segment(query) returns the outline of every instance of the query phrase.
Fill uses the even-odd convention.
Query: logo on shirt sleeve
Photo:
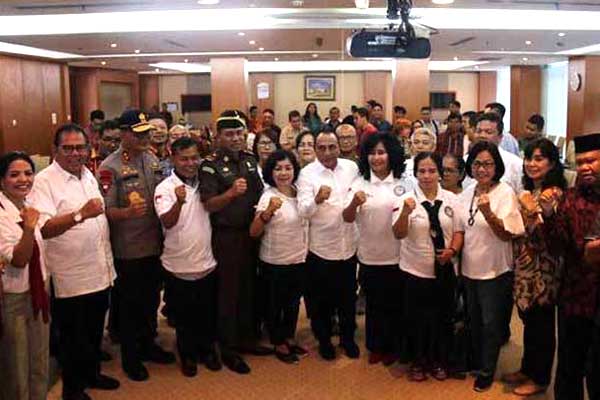
[[[106,195],[110,189],[112,185],[113,175],[111,171],[109,170],[102,170],[100,171],[99,172],[99,179],[101,188],[104,195]]]
[[[453,218],[454,214],[452,207],[448,206],[447,205],[444,209],[444,212],[449,218]]]
[[[395,186],[393,190],[394,194],[399,197],[406,193],[406,189],[401,185],[397,185],[399,186]]]

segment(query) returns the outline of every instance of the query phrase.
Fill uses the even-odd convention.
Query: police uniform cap
[[[146,132],[154,128],[152,125],[148,123],[146,115],[141,111],[137,109],[131,109],[124,111],[118,120],[121,129],[126,129],[131,130],[136,133],[141,133]]]

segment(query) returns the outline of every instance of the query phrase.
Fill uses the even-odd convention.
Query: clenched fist
[[[403,214],[407,216],[411,214],[415,209],[416,207],[416,203],[415,199],[409,197],[405,199],[404,204],[402,211]]]
[[[246,193],[248,186],[247,187],[247,182],[245,178],[239,178],[237,179],[236,179],[231,187],[228,191],[231,196],[231,197],[235,198],[240,196]]]
[[[320,187],[318,192],[315,198],[315,202],[316,204],[320,204],[322,203],[330,197],[331,193],[331,187],[324,185]]]
[[[477,205],[479,210],[481,211],[483,215],[487,215],[491,213],[491,209],[490,200],[488,194],[485,193],[480,195]]]
[[[143,216],[147,213],[148,209],[147,203],[143,198],[139,201],[131,203],[130,207],[129,208],[129,214],[130,218],[139,218]]]
[[[25,207],[20,211],[20,216],[23,222],[24,228],[33,231],[38,223],[39,217],[39,211],[34,208],[29,207]]]
[[[549,216],[553,214],[561,199],[563,194],[562,190],[556,187],[552,187],[547,189],[542,192],[539,198],[539,202],[543,212],[544,216]]]
[[[282,199],[278,197],[274,196],[270,198],[268,206],[266,211],[272,214],[279,209],[280,209],[283,203]]]
[[[177,200],[178,203],[182,204],[186,202],[186,190],[185,185],[180,185],[175,188],[175,193]]]
[[[94,218],[100,215],[104,212],[104,207],[101,199],[99,198],[89,199],[80,211],[83,221],[90,218]]]
[[[364,204],[367,200],[367,196],[364,191],[360,190],[362,191],[357,191],[354,195],[352,202],[356,208]]]

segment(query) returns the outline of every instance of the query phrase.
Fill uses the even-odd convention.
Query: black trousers
[[[594,320],[576,316],[567,316],[559,306],[558,321],[558,361],[555,380],[555,400],[584,400],[584,377],[590,394],[590,400],[598,400],[598,396],[593,397],[591,393],[597,392],[597,383],[593,382],[594,378],[590,373],[590,368],[592,353],[592,343],[594,339]]]
[[[346,342],[353,341],[356,328],[356,292],[357,288],[356,273],[357,264],[354,256],[346,260],[325,260],[310,252],[309,252],[306,265],[307,275],[306,294],[309,298],[311,310],[311,326],[313,333],[319,342],[324,343],[331,341],[332,331],[332,318],[336,309],[338,313],[340,329],[340,342]]]
[[[213,271],[201,279],[190,281],[181,279],[170,273],[166,276],[166,288],[169,292],[170,310],[175,319],[176,325],[177,349],[181,359],[196,360],[207,354],[211,350],[216,339],[216,299],[217,273]]]
[[[213,229],[212,241],[213,245],[213,252],[218,264],[217,272],[218,278],[217,296],[218,300],[217,329],[222,352],[226,352],[230,349],[236,347],[248,347],[256,344],[256,309],[255,288],[257,276],[257,242],[249,236],[248,230],[217,228]]]
[[[597,316],[596,323],[594,328],[592,340],[592,347],[590,361],[590,368],[589,370],[587,384],[590,400],[600,400],[600,321]]]
[[[400,352],[401,341],[403,336],[401,331],[403,315],[402,311],[404,284],[404,276],[398,265],[376,266],[365,265],[361,263],[359,268],[362,272],[362,285],[366,299],[365,329],[366,337],[366,347],[370,352],[385,354],[396,354]]]
[[[60,347],[62,364],[63,396],[82,392],[88,384],[95,380],[100,371],[100,361],[101,343],[103,335],[105,317],[109,300],[109,288],[98,292],[67,298],[56,298],[55,302],[54,315],[60,331]]]
[[[276,265],[260,262],[266,291],[267,303],[266,321],[272,345],[279,345],[284,344],[287,339],[293,339],[295,335],[298,317],[303,284],[303,276],[305,268],[305,264],[281,265]]]
[[[157,312],[160,301],[161,265],[159,257],[146,257],[137,259],[115,259],[115,265],[117,273],[116,287],[119,293],[119,334],[121,342],[121,348],[122,364],[124,369],[131,369],[141,362],[141,352],[147,351],[154,342],[154,329],[157,317]]]
[[[414,362],[420,366],[435,365],[448,366],[448,359],[453,337],[453,329],[452,320],[454,308],[454,299],[455,281],[443,285],[436,279],[422,278],[402,271],[405,277],[404,301],[404,317],[408,328],[408,342],[414,353]]]
[[[524,326],[523,348],[524,348],[521,366],[521,372],[539,385],[546,386],[550,384],[556,344],[556,307],[553,305],[535,305],[526,311],[518,311]]]

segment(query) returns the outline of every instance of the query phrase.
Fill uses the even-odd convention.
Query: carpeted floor
[[[388,369],[380,364],[374,366],[367,363],[367,354],[364,348],[364,317],[359,318],[358,342],[361,346],[361,357],[357,360],[350,360],[338,351],[338,358],[333,362],[326,362],[319,357],[316,350],[316,343],[311,334],[306,318],[302,316],[299,325],[298,337],[302,343],[310,348],[311,354],[297,365],[285,365],[274,357],[246,357],[252,369],[251,375],[241,376],[224,369],[219,372],[212,372],[200,365],[198,377],[188,379],[182,375],[177,365],[163,366],[146,363],[150,373],[150,380],[142,383],[132,382],[125,377],[118,361],[119,347],[106,342],[105,347],[116,360],[103,364],[103,372],[121,380],[121,388],[115,392],[87,391],[94,400],[192,400],[234,399],[261,400],[265,399],[288,400],[296,399],[300,400],[390,400],[394,399],[411,400],[424,400],[511,399],[519,398],[511,393],[509,388],[497,381],[489,392],[478,394],[472,390],[473,378],[468,377],[465,381],[455,380],[440,382],[431,379],[421,383],[408,382],[405,375],[405,365],[396,365]],[[497,375],[519,368],[522,349],[522,326],[515,313],[512,323],[513,338],[502,350]],[[168,327],[165,320],[160,317],[160,342],[168,349],[174,350],[174,330]],[[48,400],[60,400],[61,386],[60,380],[51,390]],[[530,399],[553,399],[552,390],[545,394]]]

